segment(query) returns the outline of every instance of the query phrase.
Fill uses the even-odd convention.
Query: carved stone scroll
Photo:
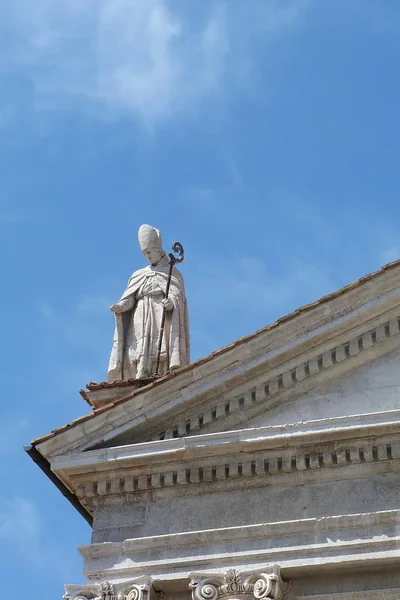
[[[290,588],[290,584],[282,580],[279,566],[273,566],[267,567],[261,572],[259,571],[248,574],[243,574],[235,569],[232,569],[223,574],[201,575],[197,576],[193,575],[189,586],[192,590],[192,600],[281,600]]]
[[[117,596],[118,600],[148,600],[149,592],[149,586],[146,584],[139,585],[137,584],[131,584],[120,590]]]
[[[134,582],[119,584],[113,584],[107,581],[98,584],[78,586],[70,585],[65,586],[66,591],[63,600],[150,600],[152,588],[151,582],[142,583]]]

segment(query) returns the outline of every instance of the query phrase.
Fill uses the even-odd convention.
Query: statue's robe
[[[115,315],[116,326],[108,373],[109,382],[134,378],[150,377],[155,374],[160,330],[163,311],[162,301],[165,297],[169,271],[169,261],[165,257],[156,265],[151,265],[134,273],[128,282],[127,288],[118,303],[124,311]],[[169,296],[173,304],[173,310],[166,311],[165,326],[161,350],[161,356],[159,373],[188,364],[190,360],[190,350],[188,313],[183,278],[179,271],[173,266]]]

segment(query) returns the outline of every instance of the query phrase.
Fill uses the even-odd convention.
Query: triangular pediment
[[[341,386],[353,387],[369,373],[375,382],[384,373],[395,373],[400,343],[400,265],[398,264],[300,310],[270,326],[168,376],[138,389],[131,389],[127,383],[110,386],[101,384],[92,388],[90,401],[100,399],[100,403],[91,414],[36,441],[35,445],[46,458],[91,450],[208,433],[221,432],[273,423],[292,423],[312,418],[314,407],[320,418],[330,418],[333,409],[336,416],[369,412],[377,397],[384,411],[395,407],[395,397],[377,393],[368,403],[355,393],[338,401],[333,400]]]

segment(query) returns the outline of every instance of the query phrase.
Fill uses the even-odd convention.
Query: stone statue
[[[160,359],[159,374],[188,364],[190,359],[188,313],[183,278],[177,268],[173,265],[168,299],[166,293],[170,266],[167,255],[162,248],[161,234],[157,229],[148,225],[141,225],[138,235],[140,247],[144,255],[149,261],[151,265],[135,272],[128,281],[127,287],[120,300],[109,309],[115,314],[116,326],[108,373],[108,381],[125,380],[152,377],[156,374],[156,367],[161,325],[165,309],[165,320]]]

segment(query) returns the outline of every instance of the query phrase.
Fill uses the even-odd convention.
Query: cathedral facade
[[[33,442],[29,453],[93,527],[92,543],[79,548],[84,563],[85,585],[66,584],[64,600],[370,600],[400,600],[400,265],[398,261],[206,357],[154,379],[114,381],[90,385],[82,394],[91,407],[91,413]]]

